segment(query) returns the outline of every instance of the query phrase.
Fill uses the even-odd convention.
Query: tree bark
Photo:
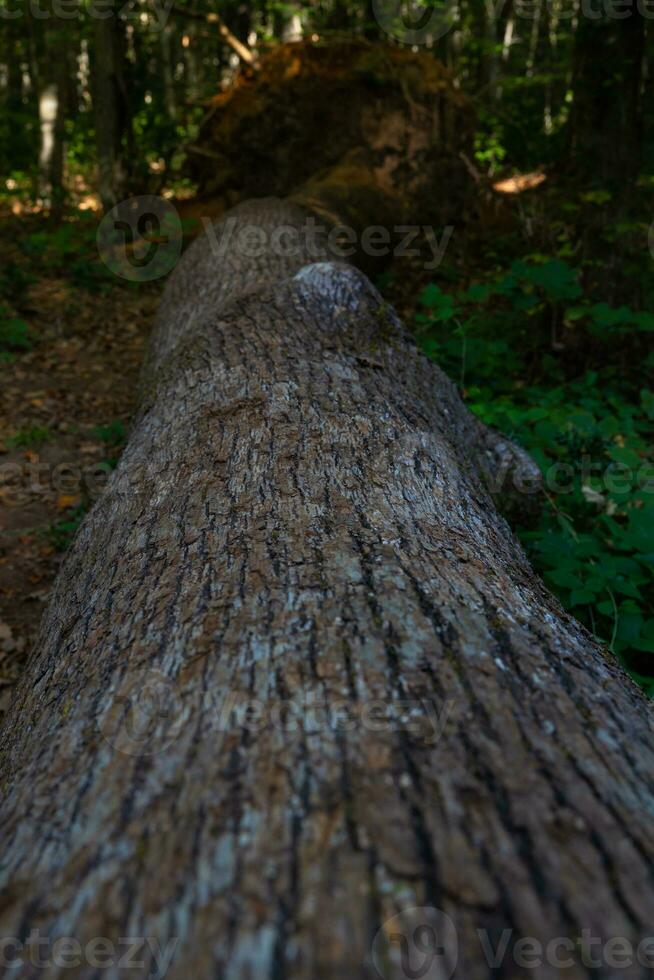
[[[173,54],[173,25],[167,25],[159,32],[161,73],[163,82],[164,101],[169,118],[174,121],[177,116],[177,102]]]
[[[131,115],[126,78],[125,39],[124,26],[120,20],[118,4],[112,3],[109,8],[99,0],[94,0],[93,13],[93,55],[92,60],[95,136],[98,160],[98,179],[100,198],[105,209],[109,209],[124,198],[126,194],[129,166],[127,150],[131,131]]]
[[[55,36],[57,40],[59,57],[54,70],[57,99],[56,117],[54,121],[54,144],[49,175],[51,192],[51,216],[56,220],[60,220],[66,197],[66,121],[69,117],[75,90],[74,86],[75,74],[71,64],[71,36],[69,31],[56,31]]]
[[[573,101],[569,124],[569,143],[571,162],[586,175],[613,186],[621,197],[632,192],[632,182],[639,172],[642,163],[643,143],[642,137],[643,79],[646,21],[640,9],[633,8],[625,18],[623,11],[617,19],[609,12],[597,10],[594,17],[580,17],[575,38],[572,87]]]
[[[653,914],[652,708],[611,657],[566,613],[536,577],[486,489],[500,442],[466,411],[452,383],[417,351],[397,318],[359,271],[330,259],[323,243],[282,255],[280,246],[247,258],[240,233],[247,226],[302,231],[308,214],[296,205],[259,200],[232,212],[232,240],[221,261],[206,237],[193,243],[167,285],[145,370],[144,399],[127,448],[105,492],[86,519],[64,563],[3,742],[2,934],[26,940],[31,928],[51,937],[153,937],[176,943],[167,978],[332,980],[408,976],[391,942],[385,966],[372,943],[382,924],[406,906],[433,906],[452,918],[458,935],[458,978],[526,976],[511,954],[493,971],[477,930],[487,930],[494,950],[505,928],[541,940],[583,937],[643,939]],[[606,963],[593,971],[575,955],[566,977],[616,976]],[[95,977],[101,973],[89,963],[48,975]],[[552,978],[563,971],[545,965],[527,975]],[[645,975],[638,965],[619,971],[625,978]],[[149,953],[139,977],[155,966]]]

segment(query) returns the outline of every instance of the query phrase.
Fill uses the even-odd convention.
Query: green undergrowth
[[[90,508],[90,501],[85,501],[79,505],[68,510],[64,517],[53,523],[43,532],[45,538],[55,551],[62,553],[69,548],[83,519]]]
[[[583,291],[580,272],[561,258],[533,257],[528,261],[516,261],[507,270],[462,289],[429,284],[420,297],[422,312],[417,315],[417,339],[422,348],[457,382],[470,410],[529,451],[542,470],[545,487],[542,509],[535,525],[516,529],[534,566],[568,609],[614,652],[641,686],[654,696],[654,392],[641,379],[654,377],[654,314],[595,301]]]

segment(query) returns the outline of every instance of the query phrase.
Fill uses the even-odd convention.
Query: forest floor
[[[158,300],[158,289],[134,290],[89,282],[86,288],[65,275],[55,275],[46,267],[38,279],[25,285],[21,299],[21,315],[29,317],[30,345],[19,357],[0,365],[0,714],[5,710],[9,692],[34,641],[43,610],[68,541],[87,507],[99,493],[118,455],[130,417],[136,404],[139,372],[144,348]],[[18,237],[35,231],[17,219],[5,223],[0,241],[0,263],[3,269],[20,269],[22,256],[15,254]]]

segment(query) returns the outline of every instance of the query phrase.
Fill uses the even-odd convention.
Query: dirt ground
[[[29,285],[21,297],[20,314],[28,319],[33,346],[0,366],[0,714],[7,710],[13,685],[35,640],[44,605],[47,600],[61,559],[76,525],[100,491],[119,452],[137,400],[138,377],[144,346],[158,302],[158,293],[152,289],[137,291],[123,288],[81,289],[63,278],[44,277]]]

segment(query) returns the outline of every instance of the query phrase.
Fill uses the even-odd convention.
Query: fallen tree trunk
[[[445,376],[418,353],[395,316],[358,271],[299,249],[291,256],[269,248],[254,260],[231,248],[218,266],[206,237],[195,242],[170,280],[152,342],[143,408],[117,470],[66,558],[3,744],[2,927],[19,958],[33,930],[50,939],[75,936],[83,955],[75,968],[52,967],[51,976],[98,977],[96,938],[143,937],[138,975],[161,974],[169,953],[168,978],[292,978],[449,977],[457,954],[459,977],[525,976],[514,943],[521,937],[564,942],[529,976],[558,976],[563,970],[550,957],[570,958],[569,977],[617,975],[606,955],[595,970],[579,951],[584,935],[640,943],[653,919],[651,707],[618,666],[551,597],[533,572],[487,491],[498,441],[472,418]],[[255,202],[232,215],[238,226],[302,228],[307,215],[294,204]],[[620,977],[645,974],[635,956]],[[105,976],[122,975],[105,949]],[[23,961],[21,977],[38,973]]]

